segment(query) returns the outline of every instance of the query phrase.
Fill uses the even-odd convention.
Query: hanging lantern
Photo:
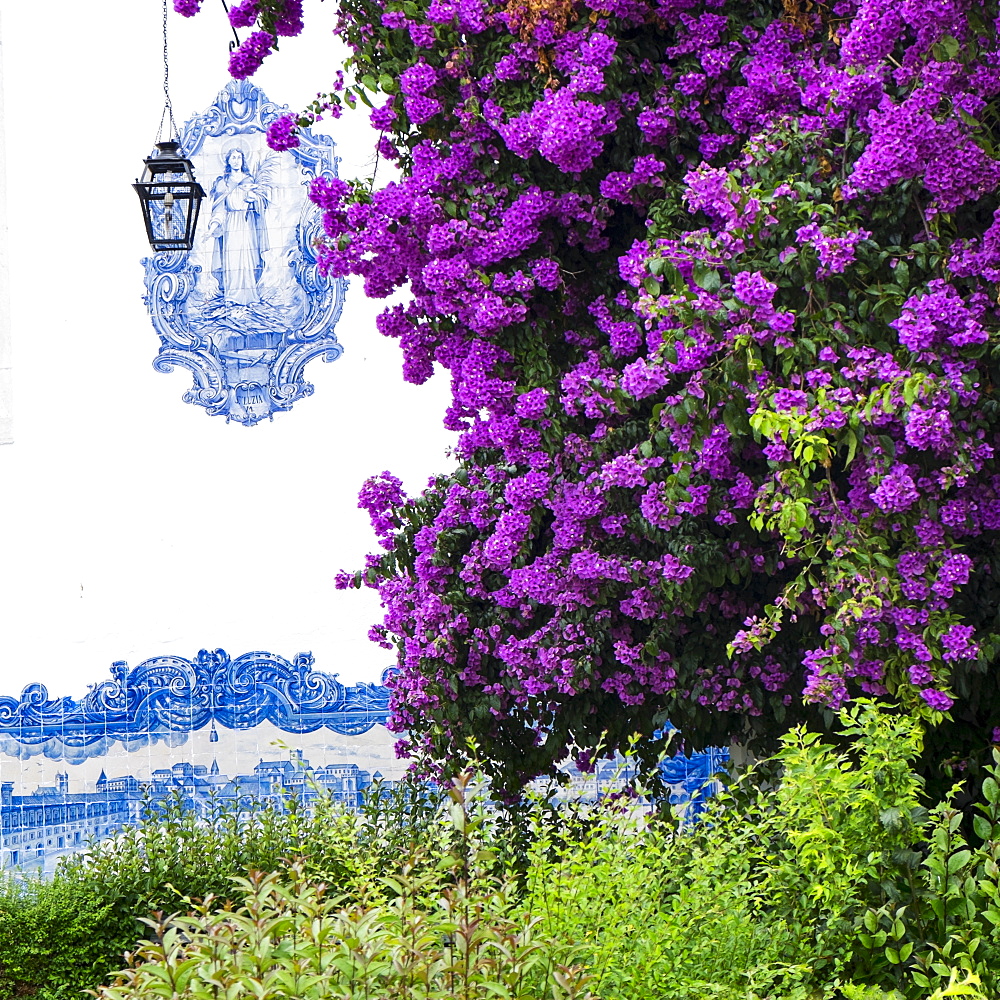
[[[133,186],[140,198],[148,240],[154,251],[177,250],[188,250],[192,248],[201,202],[205,195],[203,188],[195,179],[191,162],[183,157],[176,141],[157,142],[157,152],[146,160],[143,175]]]
[[[192,248],[201,202],[205,195],[201,185],[196,182],[191,162],[183,157],[177,140],[159,141],[166,123],[170,129],[169,135],[178,135],[169,92],[168,31],[167,0],[162,0],[163,65],[164,71],[163,80],[164,102],[156,144],[157,152],[145,160],[145,169],[141,180],[137,180],[133,186],[140,198],[148,240],[153,251],[188,250]]]

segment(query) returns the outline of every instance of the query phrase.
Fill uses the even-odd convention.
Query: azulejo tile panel
[[[390,784],[400,779],[408,763],[394,755],[395,736],[386,729],[390,693],[385,683],[344,685],[336,676],[315,669],[312,654],[301,652],[290,660],[260,650],[232,658],[222,649],[201,650],[192,660],[172,655],[153,657],[131,668],[124,662],[113,663],[109,678],[93,685],[84,698],[51,697],[44,684],[28,684],[19,697],[0,697],[0,868],[51,871],[60,857],[139,821],[149,802],[179,797],[190,808],[201,812],[211,805],[277,801],[292,793],[307,803],[322,788],[349,807],[356,807],[375,780]],[[673,802],[695,812],[712,789],[714,776],[725,763],[725,752],[713,749],[703,754],[679,755],[665,762],[664,771]],[[569,768],[569,795],[593,796],[612,791],[630,776],[622,760],[600,762],[592,775]]]
[[[176,656],[153,657],[130,669],[123,661],[112,665],[110,678],[92,686],[83,699],[52,697],[43,684],[29,684],[19,697],[0,697],[0,867],[51,870],[59,857],[139,820],[145,801],[179,796],[196,810],[213,800],[276,799],[292,791],[307,797],[317,785],[352,807],[374,780],[398,781],[407,763],[394,754],[395,737],[386,729],[389,693],[384,684],[343,685],[336,677],[315,669],[309,652],[288,660],[268,652],[250,652],[234,658],[218,649],[202,651],[191,660]]]
[[[316,358],[332,362],[343,353],[334,331],[342,311],[347,287],[346,279],[328,279],[319,274],[315,243],[322,234],[321,214],[308,197],[310,183],[319,178],[335,178],[338,160],[332,138],[301,130],[299,147],[277,153],[266,146],[266,127],[289,109],[272,103],[259,88],[247,81],[230,81],[205,112],[186,121],[179,138],[182,152],[191,161],[205,194],[191,250],[159,252],[144,260],[147,308],[161,345],[153,366],[159,371],[187,370],[194,382],[183,401],[204,407],[206,412],[249,427],[270,419],[314,391],[304,376],[305,365]],[[162,214],[163,202],[153,203]]]

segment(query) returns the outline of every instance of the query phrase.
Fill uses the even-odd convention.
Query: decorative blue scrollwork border
[[[232,659],[222,649],[200,651],[193,660],[171,655],[155,656],[130,669],[123,661],[111,666],[111,679],[94,685],[80,701],[67,697],[51,699],[45,685],[35,683],[25,687],[19,699],[0,696],[0,737],[30,747],[57,741],[68,750],[158,734],[187,733],[212,725],[243,731],[267,722],[291,734],[311,733],[323,728],[345,735],[363,734],[388,719],[389,690],[383,685],[361,684],[346,687],[334,676],[314,669],[311,653],[299,653],[290,661],[269,652],[249,652]]]

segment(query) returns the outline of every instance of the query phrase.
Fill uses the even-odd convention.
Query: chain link
[[[156,140],[158,144],[161,140],[162,134],[165,122],[169,122],[170,132],[170,138],[174,139],[178,138],[178,132],[174,116],[169,90],[168,34],[168,0],[162,0],[163,65],[164,67],[163,86],[165,103],[161,118]]]
[[[232,52],[240,46],[240,40],[236,30],[235,26],[232,26],[232,31],[235,41],[229,43],[230,52]],[[221,0],[223,8],[227,17],[227,21],[229,18],[229,8],[225,0]]]

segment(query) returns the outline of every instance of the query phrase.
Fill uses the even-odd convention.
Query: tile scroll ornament
[[[384,685],[358,684],[345,687],[335,676],[314,670],[311,653],[299,653],[290,661],[269,652],[249,652],[232,659],[222,649],[200,651],[192,661],[172,654],[151,658],[130,669],[123,661],[112,665],[111,678],[93,686],[80,701],[65,697],[51,699],[44,684],[29,684],[18,699],[0,696],[0,740],[13,739],[29,754],[43,752],[69,761],[106,753],[109,742],[118,741],[127,747],[132,742],[170,733],[188,733],[216,725],[235,730],[250,730],[266,722],[289,734],[311,733],[324,728],[343,735],[359,735],[388,720],[389,691]]]
[[[722,748],[710,747],[703,751],[680,752],[664,760],[660,766],[662,780],[669,790],[670,803],[686,818],[694,818],[704,810],[712,796],[718,793],[721,788],[718,775],[726,770],[729,760],[729,752]]]
[[[332,362],[343,352],[334,332],[343,308],[347,280],[327,279],[319,275],[314,244],[323,231],[320,212],[308,199],[309,182],[319,176],[337,176],[333,139],[302,130],[300,147],[282,152],[270,151],[264,138],[268,124],[289,109],[272,103],[255,84],[231,80],[206,112],[189,120],[182,129],[180,146],[207,192],[191,251],[161,252],[145,259],[146,304],[161,345],[153,366],[162,373],[185,368],[194,379],[183,399],[245,426],[253,426],[314,392],[304,376],[305,364],[317,358]]]

